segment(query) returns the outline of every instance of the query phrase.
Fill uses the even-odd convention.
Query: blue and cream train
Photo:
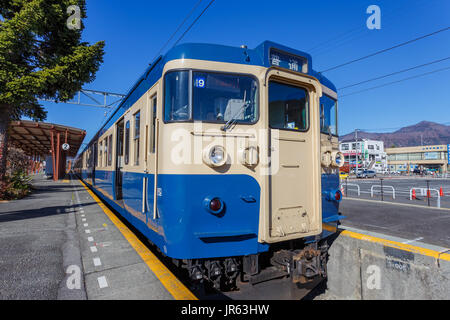
[[[77,158],[74,170],[99,196],[126,219],[165,254],[186,269],[191,279],[210,283],[223,290],[235,287],[236,279],[253,285],[276,278],[285,277],[300,285],[326,274],[327,249],[326,238],[339,220],[339,168],[343,163],[343,156],[338,152],[337,129],[337,93],[333,84],[313,69],[311,55],[266,40],[254,49],[208,44],[185,44],[175,47],[152,63],[99,131]]]

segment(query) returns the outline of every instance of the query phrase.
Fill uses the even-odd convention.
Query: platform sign
[[[64,151],[68,151],[70,149],[70,145],[66,143],[65,142],[62,146],[62,148]]]
[[[448,144],[447,147],[447,152],[448,160],[448,164],[450,164],[450,144]]]

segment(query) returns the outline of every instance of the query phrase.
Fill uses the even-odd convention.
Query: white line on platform
[[[90,249],[92,253],[94,253],[98,251],[97,248],[98,247],[92,246],[91,245]]]
[[[88,234],[92,232],[88,229],[87,229],[84,231]]]
[[[103,288],[108,287],[108,284],[105,276],[102,276],[98,278],[99,287],[102,289]]]
[[[84,223],[84,227],[88,227],[88,223]]]
[[[101,262],[100,258],[97,257],[93,259],[94,266],[100,266],[102,265]]]
[[[89,237],[87,238],[89,242],[93,242],[94,241],[93,237]]]
[[[86,222],[86,218],[84,218],[83,217],[82,222]],[[83,216],[83,215],[82,214],[82,216]]]

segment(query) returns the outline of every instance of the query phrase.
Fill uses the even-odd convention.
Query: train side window
[[[108,140],[108,166],[111,166],[112,164],[112,135],[109,135]]]
[[[150,140],[151,142],[151,149],[150,147],[151,153],[155,153],[156,141],[156,125],[157,105],[157,97],[156,95],[151,99],[152,111],[152,126],[151,135],[152,135]]]
[[[130,121],[128,120],[125,125],[125,150],[124,161],[125,165],[128,165],[129,161],[129,157],[130,141]]]
[[[103,141],[100,141],[99,144],[98,148],[99,152],[98,158],[98,162],[97,166],[100,167],[102,167],[103,155],[103,148],[102,150],[103,145]]]
[[[272,129],[279,129],[301,131],[307,131],[309,127],[309,116],[308,95],[306,90],[302,88],[272,81],[269,81],[269,124]]]
[[[139,161],[140,149],[139,151],[140,145],[140,111],[138,111],[134,116],[134,165],[139,165]]]
[[[104,140],[104,152],[105,150],[104,155],[104,162],[105,166],[108,166],[108,138],[107,136]]]

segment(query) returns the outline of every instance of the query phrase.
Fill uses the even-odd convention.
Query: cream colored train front
[[[187,270],[192,280],[206,281],[223,290],[235,288],[237,279],[254,285],[273,279],[285,278],[295,284],[308,282],[326,274],[327,245],[322,232],[322,205],[332,203],[336,208],[338,187],[331,183],[330,190],[322,191],[322,181],[338,176],[339,158],[323,131],[325,121],[331,128],[330,111],[324,116],[323,91],[336,92],[329,81],[312,70],[312,58],[306,53],[266,41],[254,50],[206,44],[186,44],[175,47],[149,67],[108,121],[101,129],[77,161],[76,170],[97,193],[127,219],[165,254]],[[337,99],[329,93],[330,102]]]

